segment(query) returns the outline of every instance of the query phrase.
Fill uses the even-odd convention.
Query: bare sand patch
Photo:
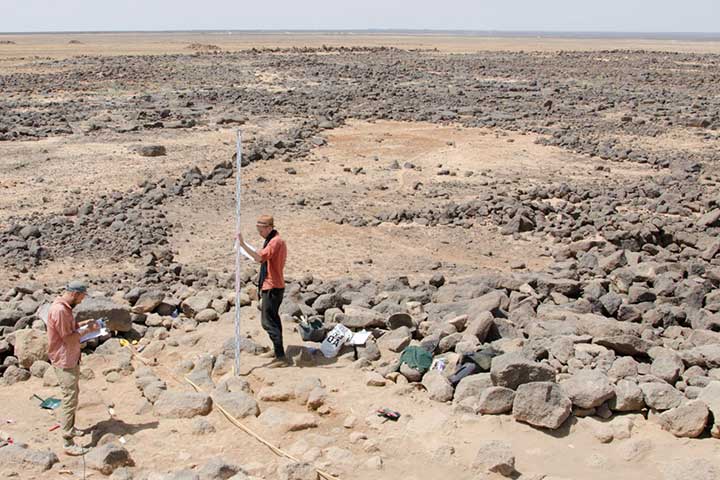
[[[379,277],[389,275],[430,276],[430,265],[438,264],[460,276],[485,269],[508,270],[515,259],[523,258],[529,269],[541,269],[549,263],[547,252],[551,242],[518,239],[501,235],[497,227],[480,222],[470,229],[443,227],[428,228],[415,224],[357,227],[337,224],[328,220],[328,211],[340,214],[357,211],[368,217],[404,204],[418,206],[434,201],[424,193],[436,189],[449,192],[451,200],[460,202],[475,198],[480,187],[490,182],[518,181],[527,186],[559,181],[594,181],[598,174],[590,158],[535,144],[535,136],[421,123],[352,121],[344,127],[327,132],[328,145],[316,149],[308,160],[283,164],[275,162],[257,162],[243,169],[243,222],[246,234],[252,234],[255,217],[263,212],[272,212],[290,250],[288,271],[297,278],[306,273],[329,278],[340,275]],[[170,221],[184,226],[173,237],[172,243],[180,261],[217,270],[233,270],[232,233],[234,229],[234,184],[221,189],[193,191],[190,197],[168,205]],[[620,164],[607,177],[615,179],[656,174],[648,167]],[[437,176],[441,165],[458,174],[454,176]],[[298,173],[292,176],[284,171],[286,164]],[[346,169],[361,168],[364,172],[352,175]],[[415,169],[402,168],[406,161],[415,164]],[[304,207],[296,204],[300,197],[307,203]],[[424,185],[419,192],[412,187],[419,183]],[[399,169],[387,168],[394,162],[400,165]],[[474,172],[467,178],[464,172]]]

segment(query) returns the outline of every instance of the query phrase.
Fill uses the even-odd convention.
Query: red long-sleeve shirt
[[[78,365],[81,353],[80,334],[77,333],[78,325],[72,313],[72,308],[63,298],[57,298],[52,305],[49,311],[47,324],[48,342],[48,356],[52,365],[61,368],[73,368]]]

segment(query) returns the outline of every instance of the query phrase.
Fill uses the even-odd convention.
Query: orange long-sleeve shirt
[[[285,242],[277,235],[270,240],[267,246],[258,252],[263,262],[267,262],[267,276],[264,280],[263,285],[260,286],[261,291],[276,289],[285,288],[284,271],[287,255],[287,247]]]

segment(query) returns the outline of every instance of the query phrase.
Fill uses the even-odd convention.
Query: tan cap
[[[274,220],[273,216],[269,215],[260,215],[257,220],[257,224],[258,224],[266,226],[274,226]]]

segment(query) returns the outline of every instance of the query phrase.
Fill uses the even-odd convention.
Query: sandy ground
[[[482,478],[470,468],[481,442],[491,440],[509,440],[516,456],[516,469],[527,479],[538,473],[557,479],[657,478],[673,464],[694,459],[713,459],[720,453],[720,444],[714,439],[680,440],[656,426],[636,417],[632,437],[603,444],[593,434],[595,419],[585,419],[569,424],[555,432],[543,432],[515,422],[508,416],[467,416],[454,413],[453,406],[430,401],[425,393],[401,386],[371,387],[365,385],[364,372],[351,367],[351,357],[341,358],[329,365],[309,368],[290,367],[279,370],[267,370],[267,360],[244,354],[240,371],[256,392],[269,385],[290,387],[307,377],[319,377],[328,390],[329,414],[318,418],[318,428],[283,435],[268,428],[255,418],[243,422],[267,440],[300,457],[315,445],[324,452],[316,464],[321,466],[337,456],[340,448],[344,460],[325,467],[345,479],[393,479],[401,476],[409,479],[452,478],[463,480]],[[279,460],[271,451],[232,425],[216,410],[207,417],[217,432],[199,436],[191,433],[191,420],[159,419],[149,412],[138,412],[142,399],[131,374],[110,384],[103,373],[117,364],[113,358],[93,356],[86,359],[83,365],[95,372],[92,380],[82,381],[78,425],[95,430],[81,439],[85,445],[93,445],[106,433],[122,437],[136,464],[152,471],[164,472],[199,466],[216,457],[250,467],[256,475],[276,478],[272,470]],[[0,389],[0,421],[14,420],[1,428],[18,440],[31,443],[34,448],[49,448],[58,452],[61,441],[58,432],[47,432],[56,423],[54,415],[37,407],[38,402],[30,397],[34,392],[42,397],[60,394],[56,389],[42,386],[42,380],[34,378],[11,389]],[[217,346],[231,336],[232,324],[229,320],[214,324],[201,324],[196,331],[188,334],[173,331],[171,339],[195,334],[200,339],[194,347],[168,345],[161,353],[154,356],[160,366],[153,369],[174,390],[193,391],[176,369],[179,360],[197,358],[200,354],[217,351]],[[81,459],[61,455],[61,463],[43,474],[24,471],[14,478],[31,479],[84,478]],[[257,308],[243,308],[243,332],[268,343],[259,326]],[[401,421],[381,423],[372,412],[384,406],[402,412]],[[288,402],[261,402],[261,409],[276,406],[301,413],[305,409],[292,400]],[[381,471],[362,466],[363,459],[379,455],[384,463]],[[299,336],[286,325],[285,336],[289,345],[300,345]],[[352,443],[349,436],[354,432],[364,432],[370,442]],[[354,428],[343,428],[344,421],[351,416],[357,419]],[[88,470],[85,478],[104,478],[99,473]],[[0,474],[7,475],[16,469],[0,467]],[[111,419],[106,408],[114,404],[115,416]],[[136,359],[133,363],[137,369],[144,365]]]
[[[348,215],[366,218],[398,208],[418,208],[443,202],[435,198],[438,192],[446,194],[458,204],[473,199],[482,185],[515,181],[526,187],[556,181],[590,182],[599,175],[617,182],[625,178],[658,174],[649,167],[635,164],[618,164],[609,172],[596,172],[591,158],[535,144],[536,136],[480,129],[401,122],[352,122],[327,134],[328,145],[316,148],[308,159],[287,163],[274,161],[254,163],[243,169],[243,222],[245,234],[253,241],[255,217],[264,211],[274,215],[281,234],[287,239],[291,254],[286,271],[296,279],[307,273],[327,278],[345,274],[365,276],[406,275],[422,278],[433,274],[429,267],[439,262],[445,272],[461,276],[482,269],[509,270],[513,261],[522,257],[528,269],[539,270],[548,265],[551,242],[503,237],[496,226],[477,221],[471,230],[441,226],[429,229],[417,224],[388,224],[361,228],[333,223],[332,218]],[[227,160],[234,150],[234,129],[207,129],[199,131],[164,131],[150,140],[168,146],[167,157],[143,158],[128,150],[142,139],[150,143],[146,135],[107,136],[5,143],[0,149],[10,161],[1,165],[0,225],[13,214],[55,213],[101,194],[132,189],[144,180],[157,181],[165,176],[176,177],[195,164],[207,173],[216,163]],[[234,183],[231,179],[225,187],[207,186],[193,189],[187,198],[172,199],[166,206],[170,222],[183,226],[172,233],[171,244],[181,262],[223,272],[233,265],[232,234],[234,227]],[[51,282],[72,264],[73,258],[41,266],[35,273],[37,280]],[[280,128],[275,122],[242,127],[247,135],[268,134]],[[107,265],[79,261],[74,267],[91,274],[108,273]],[[83,181],[62,172],[83,171]],[[451,176],[437,176],[441,167],[451,168]],[[345,170],[363,166],[363,172],[356,175]],[[402,168],[407,161],[417,166],[413,169]],[[293,168],[297,174],[287,174],[285,168]],[[395,161],[401,168],[389,168]]]
[[[0,44],[0,60],[40,55],[46,57],[61,58],[78,55],[154,55],[192,52],[187,46],[193,43],[215,45],[226,51],[233,51],[254,48],[269,48],[361,46],[391,46],[404,49],[435,49],[450,53],[468,53],[480,51],[536,51],[547,52],[563,50],[587,51],[621,49],[636,49],[675,52],[720,53],[720,42],[643,39],[611,39],[567,38],[454,36],[443,34],[377,34],[345,33],[341,34],[321,33],[234,33],[218,32],[206,33],[181,32],[170,33],[34,34],[30,35],[2,34],[0,39],[16,42],[9,45]],[[81,43],[69,44],[74,40]]]
[[[479,226],[459,235],[456,228],[384,225],[362,229],[330,222],[316,206],[324,198],[366,214],[385,209],[416,182],[449,192],[460,201],[471,196],[476,185],[518,178],[526,185],[567,177],[580,182],[597,178],[591,159],[535,144],[535,136],[465,128],[395,122],[352,122],[327,134],[328,145],[317,148],[307,160],[288,163],[256,162],[243,170],[243,223],[249,235],[256,214],[268,210],[265,200],[270,191],[280,207],[273,211],[291,252],[287,272],[290,277],[310,273],[321,277],[405,275],[426,277],[430,260],[443,263],[443,271],[460,275],[483,269],[507,270],[514,259],[524,258],[529,269],[540,269],[549,262],[543,242],[510,239],[500,235],[495,226]],[[291,386],[305,378],[317,375],[328,388],[331,413],[320,418],[318,429],[284,435],[271,431],[254,418],[246,424],[275,444],[301,455],[315,445],[323,451],[318,464],[327,466],[339,448],[350,458],[329,468],[343,478],[478,478],[471,466],[479,444],[486,440],[508,440],[514,447],[518,471],[529,476],[540,473],[570,479],[634,478],[638,476],[659,476],[670,465],[688,458],[712,458],[720,452],[720,446],[712,439],[682,441],[638,417],[632,438],[602,444],[593,434],[593,420],[586,419],[551,434],[514,422],[509,416],[466,416],[455,413],[453,406],[429,401],[425,393],[399,386],[365,387],[364,372],[350,367],[349,357],[327,366],[266,370],[263,359],[245,354],[242,370],[256,391],[268,385]],[[160,472],[196,467],[217,456],[248,466],[257,474],[273,479],[277,458],[267,449],[231,425],[216,411],[208,418],[218,431],[201,437],[191,434],[191,421],[158,419],[149,412],[137,413],[142,399],[131,375],[109,384],[102,373],[114,365],[113,359],[92,356],[84,364],[95,372],[95,378],[84,382],[79,425],[97,429],[83,440],[92,446],[105,431],[122,436],[137,465]],[[170,219],[185,225],[171,239],[180,261],[225,271],[232,267],[233,184],[224,187],[203,187],[193,190],[190,196],[167,205]],[[153,169],[146,163],[154,159],[131,159],[134,175],[114,175],[112,183],[92,182],[95,193],[114,188],[128,188],[144,177],[177,174],[195,163],[206,169],[232,152],[233,129],[192,133],[193,147],[184,132],[161,139],[179,150]],[[37,408],[30,394],[57,395],[57,391],[36,379],[0,391],[1,417],[16,421],[2,428],[36,448],[59,450],[59,435],[47,432],[54,422],[53,416]],[[213,352],[232,335],[232,324],[226,321],[198,327],[199,342],[193,347],[167,345],[159,355],[156,372],[172,389],[191,390],[174,368],[182,359],[194,359],[202,353]],[[81,460],[62,456],[61,463],[45,475],[21,472],[19,478],[83,478]],[[624,163],[603,174],[614,180],[657,173],[648,167]],[[244,333],[268,343],[259,325],[257,309],[244,308]],[[401,422],[380,424],[371,413],[379,407],[389,407],[404,413]],[[58,145],[53,168],[61,169],[75,161],[71,146]],[[53,207],[61,207],[72,183],[62,177],[53,186]],[[374,455],[383,458],[382,471],[355,467]],[[65,265],[54,263],[37,276],[52,280]],[[365,432],[374,446],[349,441],[351,432]],[[421,169],[387,169],[392,161],[411,162]],[[436,176],[439,165],[450,165],[458,176]],[[300,344],[299,335],[286,325],[287,344]],[[359,419],[352,429],[342,428],[348,415]],[[363,165],[365,174],[353,175],[343,169]],[[114,403],[117,416],[110,420],[105,405]],[[300,412],[304,408],[292,402],[281,407]],[[31,145],[41,150],[54,142],[49,140]],[[295,205],[298,195],[307,199],[305,208]],[[410,202],[424,203],[429,199],[420,194]],[[297,175],[286,174],[285,166],[296,168]],[[22,185],[12,185],[10,191],[23,192]],[[99,478],[100,474],[90,472],[87,478]],[[173,331],[173,338],[189,335]],[[191,147],[203,155],[189,154]],[[384,352],[386,360],[396,354]],[[378,191],[378,183],[389,187]]]

